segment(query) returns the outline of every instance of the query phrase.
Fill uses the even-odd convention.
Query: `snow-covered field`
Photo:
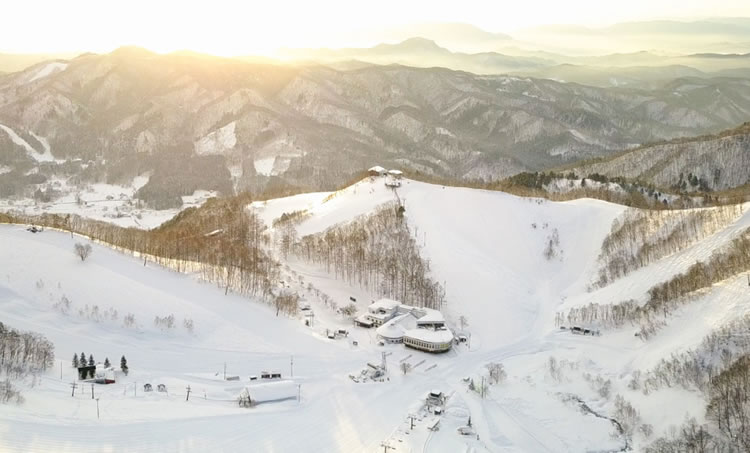
[[[599,337],[577,336],[555,329],[555,311],[591,301],[587,288],[596,273],[600,245],[624,207],[594,200],[557,203],[494,192],[439,186],[405,180],[396,193],[406,207],[405,215],[436,280],[444,283],[448,299],[443,311],[456,330],[459,316],[467,317],[470,342],[437,357],[395,345],[378,346],[373,330],[357,328],[329,309],[306,287],[310,284],[342,305],[355,297],[361,313],[377,295],[337,280],[320,268],[291,259],[285,263],[286,283],[305,296],[316,316],[311,327],[305,326],[303,313],[297,318],[276,317],[272,308],[196,280],[93,244],[93,255],[83,263],[73,253],[73,244],[82,239],[51,231],[31,235],[20,226],[0,225],[0,320],[16,328],[44,333],[55,345],[58,362],[32,389],[30,379],[23,388],[26,404],[0,407],[0,451],[285,451],[376,452],[390,446],[389,452],[547,452],[618,451],[625,443],[608,420],[582,411],[568,395],[575,395],[601,416],[612,416],[614,395],[620,394],[633,404],[658,436],[689,414],[701,418],[704,404],[699,394],[677,389],[656,391],[646,396],[625,386],[630,374],[693,344],[712,328],[745,311],[738,279],[719,284],[682,311],[648,344],[633,336],[633,328],[605,333]],[[296,227],[301,237],[370,212],[396,196],[380,179],[367,179],[339,192],[300,195],[251,205],[269,225],[283,213],[305,210],[310,214]],[[679,255],[665,258],[616,282],[618,300],[641,297],[642,292],[723,243],[749,221],[747,213],[733,224]],[[87,386],[71,397],[72,354],[83,352],[118,363],[121,355],[126,355],[131,372],[110,386],[96,386],[101,418]],[[301,398],[240,409],[234,399],[248,382],[248,376],[277,370],[300,387]],[[490,387],[485,399],[467,389],[467,377],[479,383],[487,362],[503,362],[509,378]],[[426,393],[435,388],[449,396],[436,431],[426,429],[436,419],[421,407]],[[384,382],[355,382],[348,377],[379,361],[385,351],[389,372]],[[176,328],[155,327],[153,319],[174,314]],[[168,385],[169,393],[142,393],[145,383]],[[348,338],[328,340],[325,329],[349,329]],[[603,396],[594,382],[598,378],[611,381],[611,395]],[[553,257],[543,254],[552,236],[560,238]],[[472,417],[473,435],[463,436],[456,431]],[[415,367],[405,376],[397,368],[402,360]],[[122,321],[128,313],[135,315],[135,327],[126,327]],[[228,375],[239,375],[240,381],[222,380],[225,362]],[[559,373],[549,373],[550,357],[559,364]],[[192,333],[183,326],[184,319],[195,322]],[[635,438],[635,451],[645,440]]]
[[[169,220],[184,208],[199,206],[208,199],[216,196],[216,192],[197,190],[191,195],[182,197],[183,204],[180,209],[171,209],[155,210],[139,206],[134,196],[138,189],[148,182],[148,176],[138,176],[128,185],[121,185],[100,183],[92,184],[83,189],[68,185],[66,181],[61,179],[53,179],[48,182],[49,186],[64,194],[49,203],[36,201],[32,199],[8,200],[0,200],[0,210],[5,212],[14,211],[29,215],[38,215],[42,213],[67,214],[76,214],[82,217],[108,222],[123,227],[132,227],[146,229],[154,228]]]

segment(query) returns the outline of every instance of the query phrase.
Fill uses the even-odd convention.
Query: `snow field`
[[[438,186],[406,180],[395,194],[379,178],[367,179],[336,193],[314,193],[256,203],[250,206],[269,225],[284,213],[306,211],[308,215],[296,227],[300,238],[372,211],[395,198],[404,202],[406,219],[430,264],[433,278],[445,284],[448,304],[442,309],[454,329],[461,314],[467,318],[470,342],[441,355],[430,355],[395,345],[379,346],[373,330],[359,329],[324,305],[311,286],[343,306],[353,297],[361,313],[379,295],[337,280],[319,268],[292,258],[282,264],[285,285],[301,294],[314,314],[313,327],[304,326],[304,312],[294,319],[276,316],[270,307],[197,281],[191,276],[172,272],[94,244],[94,254],[83,264],[71,252],[77,238],[51,231],[31,235],[20,226],[0,226],[0,319],[16,328],[44,333],[55,344],[57,357],[63,365],[63,380],[57,367],[44,374],[36,387],[24,383],[25,405],[0,412],[0,445],[8,451],[382,451],[383,440],[398,451],[477,452],[615,451],[623,446],[609,421],[584,412],[565,395],[575,395],[600,415],[611,416],[618,393],[635,406],[658,437],[689,414],[700,418],[704,404],[699,394],[676,388],[645,394],[626,385],[634,370],[648,371],[660,358],[695,345],[709,331],[746,312],[742,299],[744,279],[731,279],[695,296],[695,301],[680,309],[660,332],[647,343],[633,336],[634,327],[603,333],[601,337],[577,336],[554,328],[554,313],[579,304],[641,297],[647,289],[731,240],[750,220],[747,214],[723,230],[681,252],[662,259],[593,293],[585,292],[597,271],[600,245],[624,207],[590,199],[561,203],[515,197],[504,193]],[[111,386],[97,386],[101,419],[86,392],[70,397],[70,358],[83,350],[116,363],[124,353],[132,372]],[[231,401],[248,382],[247,376],[277,370],[301,386],[302,399],[242,409]],[[431,418],[421,413],[413,432],[407,423],[410,415],[419,414],[425,394],[435,388],[450,395],[438,432],[426,430]],[[502,362],[508,375],[506,382],[491,386],[485,399],[466,389],[465,377],[479,382],[488,362]],[[381,360],[381,352],[386,352],[389,373],[385,382],[354,382],[348,377]],[[144,394],[137,385],[166,383],[170,394]],[[471,416],[478,439],[455,432]],[[153,319],[174,314],[174,329],[155,327]],[[348,339],[326,339],[325,329],[349,329]],[[596,379],[610,380],[610,395],[601,395]],[[401,360],[411,363],[414,369],[404,376],[397,368]],[[126,313],[135,314],[136,327],[123,326]],[[240,381],[222,381],[224,363],[229,375],[240,375]],[[192,333],[182,326],[184,318],[196,323]],[[63,295],[71,302],[67,312],[58,305]],[[550,357],[559,365],[556,376],[549,371]],[[110,317],[92,315],[94,305]],[[185,399],[188,384],[192,390],[189,403]],[[646,441],[636,437],[635,450]],[[294,377],[288,376],[293,355]]]

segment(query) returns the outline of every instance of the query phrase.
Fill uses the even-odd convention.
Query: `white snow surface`
[[[632,328],[604,333],[601,337],[577,336],[554,328],[554,314],[563,307],[588,302],[586,290],[596,272],[600,245],[624,207],[594,200],[557,203],[488,191],[447,187],[405,180],[397,192],[385,187],[381,178],[369,178],[339,192],[304,194],[250,205],[269,224],[285,212],[307,211],[308,216],[296,227],[300,236],[315,233],[370,212],[397,196],[404,202],[406,219],[430,264],[432,277],[446,285],[447,305],[442,308],[451,329],[471,338],[445,354],[431,355],[396,345],[378,346],[374,329],[357,328],[325,306],[307,287],[309,283],[343,306],[353,296],[361,314],[380,295],[338,280],[318,267],[291,258],[285,262],[285,285],[302,294],[314,313],[314,326],[305,327],[305,311],[298,318],[276,317],[274,310],[258,301],[225,293],[221,289],[95,244],[93,254],[83,263],[73,255],[73,244],[84,239],[53,231],[31,234],[21,226],[0,225],[0,319],[12,327],[44,333],[55,345],[57,363],[33,389],[28,381],[22,388],[27,401],[23,406],[4,406],[0,413],[0,451],[287,451],[382,452],[382,441],[395,449],[388,452],[554,452],[615,451],[623,446],[609,421],[586,414],[560,395],[575,394],[603,415],[612,415],[614,395],[621,394],[640,411],[643,423],[653,424],[656,438],[689,414],[702,420],[705,404],[700,394],[677,388],[655,391],[647,396],[626,387],[633,370],[645,371],[661,358],[695,345],[704,334],[747,311],[743,278],[730,279],[698,295],[648,343],[634,337]],[[83,351],[115,362],[126,354],[131,371],[114,385],[95,387],[102,413],[99,420],[88,388],[71,398],[72,354]],[[263,404],[251,409],[239,408],[234,399],[261,370],[277,370],[301,389],[302,399]],[[672,259],[688,261],[703,256],[745,224],[745,216],[698,250],[670,256],[626,277],[618,295],[624,298],[668,277],[669,272],[652,272]],[[464,377],[479,382],[488,362],[502,362],[509,376],[506,382],[491,387],[485,400],[467,389]],[[435,388],[449,396],[437,432],[426,429],[436,419],[421,406],[426,394]],[[385,351],[389,370],[384,382],[354,382],[368,362],[379,363]],[[581,377],[586,373],[612,380],[612,398],[603,397]],[[559,236],[558,254],[548,261],[542,253],[554,230]],[[177,328],[164,330],[153,325],[154,316],[175,315]],[[565,364],[561,378],[552,378],[546,370],[550,356]],[[168,385],[169,394],[141,392],[145,382]],[[459,436],[456,431],[470,416],[477,436]],[[349,329],[347,339],[328,340],[327,329]],[[99,312],[118,311],[118,320],[90,314],[96,304]],[[133,312],[138,326],[124,328],[122,318]],[[63,294],[72,302],[67,314],[58,307]],[[240,375],[240,381],[222,381],[224,362],[229,375]],[[398,370],[400,362],[410,362],[413,371],[405,375]],[[195,321],[193,334],[181,326],[185,318]],[[468,318],[466,330],[458,331],[458,315]],[[634,438],[634,452],[644,445],[644,439]],[[409,414],[416,416],[414,430],[410,428]],[[187,385],[191,387],[190,401],[185,401]]]
[[[259,174],[267,176],[270,176],[274,174],[274,165],[276,160],[275,156],[258,159],[255,159],[253,163],[256,171]]]
[[[237,142],[235,131],[236,122],[234,121],[212,132],[199,140],[195,144],[195,150],[198,155],[204,155],[223,154],[234,148]]]
[[[61,62],[51,62],[41,67],[28,82],[32,82],[59,72],[63,71],[67,68],[68,64]]]
[[[38,136],[32,132],[31,133],[35,138],[41,142],[44,148],[44,152],[43,153],[35,149],[12,129],[10,127],[0,124],[0,128],[8,134],[14,143],[24,148],[29,156],[38,162],[47,162],[56,161],[50,150],[50,146],[46,140]]]
[[[154,228],[171,219],[183,209],[200,206],[208,199],[216,196],[216,192],[199,190],[190,195],[182,197],[183,204],[180,209],[172,209],[156,210],[140,207],[134,198],[136,191],[148,182],[149,176],[136,176],[131,183],[125,185],[98,183],[92,184],[82,189],[69,185],[64,179],[50,178],[49,185],[53,188],[62,192],[62,196],[48,203],[38,202],[32,199],[9,200],[0,198],[0,212],[17,212],[29,215],[38,215],[42,213],[67,214],[76,214],[86,218],[103,221],[123,227],[146,229]],[[81,203],[76,202],[79,195]]]

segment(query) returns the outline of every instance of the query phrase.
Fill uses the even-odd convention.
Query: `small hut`
[[[78,376],[79,380],[86,380],[95,378],[96,368],[95,364],[90,366],[80,366],[77,368],[78,372]]]
[[[384,176],[386,175],[387,171],[386,169],[378,165],[379,166],[370,167],[372,168],[368,169],[368,174],[373,177]]]
[[[163,384],[158,384],[157,388],[158,392],[167,392],[167,389],[165,385]]]
[[[153,389],[151,384],[150,383],[146,383],[144,386],[144,392],[151,392]]]

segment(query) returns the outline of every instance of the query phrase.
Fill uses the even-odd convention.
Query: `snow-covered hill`
[[[638,425],[651,425],[656,437],[683,421],[687,413],[702,420],[705,403],[701,394],[676,387],[647,394],[627,386],[636,370],[648,371],[659,359],[692,346],[713,329],[748,312],[741,300],[740,277],[714,286],[677,314],[648,343],[634,336],[631,328],[603,331],[601,336],[575,336],[554,326],[557,311],[593,302],[608,302],[603,293],[587,292],[598,271],[600,246],[625,207],[594,200],[557,203],[488,191],[439,186],[407,180],[394,192],[379,178],[369,178],[338,192],[307,194],[252,204],[247,208],[256,211],[277,236],[273,223],[283,214],[304,211],[295,226],[299,238],[341,225],[396,199],[404,205],[404,219],[430,265],[430,275],[445,287],[447,304],[441,309],[457,332],[461,315],[469,322],[463,332],[471,340],[440,356],[405,349],[402,345],[379,345],[372,330],[357,327],[325,305],[326,296],[342,306],[354,298],[361,313],[378,293],[340,281],[320,267],[291,256],[283,263],[284,285],[302,295],[315,317],[279,318],[271,308],[173,272],[94,244],[93,254],[83,263],[73,253],[73,244],[83,239],[53,231],[31,234],[19,226],[0,225],[0,319],[12,327],[42,333],[55,344],[58,363],[32,387],[29,380],[22,386],[27,403],[0,411],[0,446],[11,451],[376,451],[383,451],[382,441],[397,451],[546,452],[617,451],[629,444],[637,449],[650,441],[639,430],[628,441],[606,417],[620,418],[622,410],[615,395],[620,395],[640,413]],[[623,299],[632,298],[720,246],[750,223],[747,212],[691,248],[652,263],[600,290]],[[131,371],[114,385],[95,387],[101,411],[99,420],[88,386],[71,398],[72,355],[83,351],[115,362],[125,354]],[[301,387],[301,398],[244,409],[233,400],[249,379],[263,370],[278,370]],[[423,411],[421,402],[431,389],[443,390],[449,398],[437,432],[426,429],[433,419]],[[484,399],[468,389],[467,378],[479,384],[489,362],[502,362],[509,378],[490,387]],[[348,377],[381,360],[384,351],[389,370],[385,382],[356,382]],[[168,385],[169,395],[142,392],[145,383]],[[455,430],[471,417],[475,435],[462,437]],[[154,317],[175,316],[175,328],[154,324]],[[349,329],[346,339],[326,338],[333,329]],[[240,381],[223,381],[224,362],[229,375],[239,375]],[[398,369],[401,361],[414,365],[407,375]],[[127,314],[135,315],[135,323],[124,323]],[[183,322],[193,321],[192,332]]]

